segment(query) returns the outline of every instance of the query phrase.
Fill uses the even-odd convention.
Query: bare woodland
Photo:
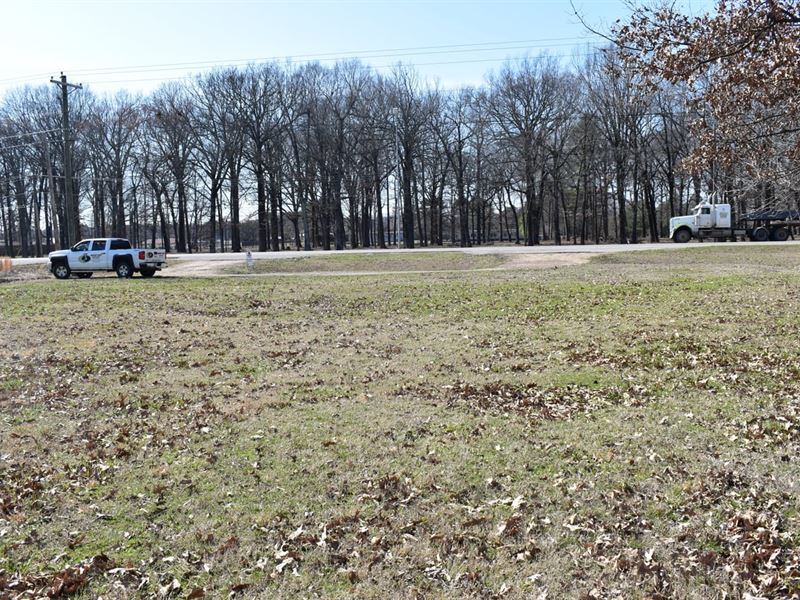
[[[797,20],[789,11],[782,20],[769,17],[791,2],[721,2],[720,20],[711,32],[666,10],[638,9],[630,23],[615,30],[613,45],[571,66],[546,55],[509,61],[479,86],[448,90],[423,82],[412,68],[401,65],[385,75],[356,60],[331,65],[270,63],[218,69],[186,80],[167,82],[146,97],[123,92],[104,97],[85,89],[70,94],[70,138],[74,175],[66,182],[59,89],[49,84],[12,90],[0,103],[0,250],[9,256],[34,256],[67,245],[70,213],[84,236],[118,236],[179,252],[261,250],[370,248],[451,245],[469,246],[502,241],[525,244],[657,241],[667,233],[669,217],[684,213],[705,194],[716,192],[743,210],[776,202],[798,204],[796,162]],[[770,58],[776,78],[766,83],[780,94],[755,94],[766,64],[747,61],[754,56]],[[80,210],[65,211],[65,185],[71,185]],[[732,77],[730,70],[750,64],[756,72]],[[719,44],[701,43],[712,34]],[[737,23],[730,15],[745,10]]]

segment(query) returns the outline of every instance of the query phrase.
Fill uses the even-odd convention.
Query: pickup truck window
[[[105,250],[106,242],[105,240],[96,240],[92,242],[92,251],[103,251]]]
[[[120,240],[111,240],[110,250],[126,250],[131,249],[130,241],[118,239]]]
[[[73,246],[72,251],[79,252],[84,252],[88,251],[90,242],[88,241],[83,241]]]

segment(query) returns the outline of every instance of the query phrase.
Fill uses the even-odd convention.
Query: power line
[[[351,59],[401,58],[412,56],[422,56],[446,54],[458,54],[482,52],[488,52],[556,47],[574,45],[574,41],[561,43],[513,45],[509,44],[482,48],[453,49],[415,52],[371,54],[367,55],[333,56],[318,56],[314,57],[292,56],[233,61],[222,63],[213,61],[176,66],[157,66],[126,70],[98,70],[87,72],[79,72],[78,75],[99,75],[156,72],[183,70],[189,67],[206,68],[244,66],[248,64],[276,62],[292,64],[315,62],[343,61]]]
[[[53,132],[60,131],[60,128],[51,128],[53,129],[40,130],[22,133],[14,135],[9,135],[0,137],[0,141],[7,139],[29,136],[30,135],[34,135]]]
[[[507,57],[499,57],[483,59],[475,59],[413,63],[406,62],[377,65],[373,65],[365,64],[364,67],[371,70],[396,68],[399,64],[406,67],[436,66],[460,64],[471,64],[501,62],[513,62],[525,60],[527,57]],[[203,73],[197,73],[178,77],[161,77],[128,79],[87,81],[86,85],[102,85],[107,84],[130,83],[186,81],[192,80]],[[593,55],[593,53],[582,53],[558,54],[547,54],[546,57],[556,58],[587,57]]]
[[[196,67],[201,68],[236,66],[244,64],[276,61],[287,62],[307,62],[337,60],[344,60],[352,58],[382,58],[444,53],[473,52],[504,50],[507,45],[512,47],[507,49],[519,49],[525,47],[546,47],[552,45],[563,45],[593,39],[595,37],[582,36],[578,37],[540,38],[507,41],[408,47],[358,51],[290,55],[222,60],[218,60],[121,66],[77,70],[73,71],[74,75],[101,75],[173,70]],[[39,78],[47,74],[35,74],[23,76],[0,79],[0,84],[22,83]],[[562,44],[552,44],[555,42],[565,42]]]
[[[502,50],[504,46],[535,45],[548,44],[554,42],[566,42],[573,43],[577,41],[592,39],[592,37],[582,36],[578,37],[547,38],[478,43],[424,46],[342,52],[288,55],[228,60],[219,60],[141,65],[126,67],[111,67],[76,71],[77,74],[99,74],[105,72],[126,72],[121,69],[135,69],[134,73],[156,68],[204,66],[210,65],[259,62],[303,60],[304,61],[347,59],[369,54],[368,58],[381,58],[389,54],[393,56],[461,52],[488,51],[498,49]]]
[[[23,143],[12,146],[4,146],[0,145],[0,152],[3,152],[20,148],[33,146],[37,146],[41,147],[43,142],[26,142],[28,143]],[[53,142],[47,141],[44,143],[51,143]]]

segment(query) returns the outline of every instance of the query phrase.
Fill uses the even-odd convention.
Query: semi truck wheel
[[[773,229],[771,235],[771,239],[775,241],[782,242],[787,241],[789,237],[789,231],[784,227],[778,227]]]
[[[692,236],[690,230],[686,229],[680,229],[675,232],[673,238],[674,242],[679,243],[685,243],[689,242]]]
[[[753,241],[764,242],[769,240],[769,234],[768,230],[764,227],[758,227],[753,231],[752,236]]]

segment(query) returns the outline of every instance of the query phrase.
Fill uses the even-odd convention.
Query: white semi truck
[[[745,238],[755,241],[785,241],[790,238],[794,239],[794,229],[800,227],[800,211],[764,209],[745,214],[735,220],[731,204],[719,204],[704,202],[694,208],[691,215],[670,218],[669,238],[678,243],[686,243],[693,238],[702,239],[731,239]]]

